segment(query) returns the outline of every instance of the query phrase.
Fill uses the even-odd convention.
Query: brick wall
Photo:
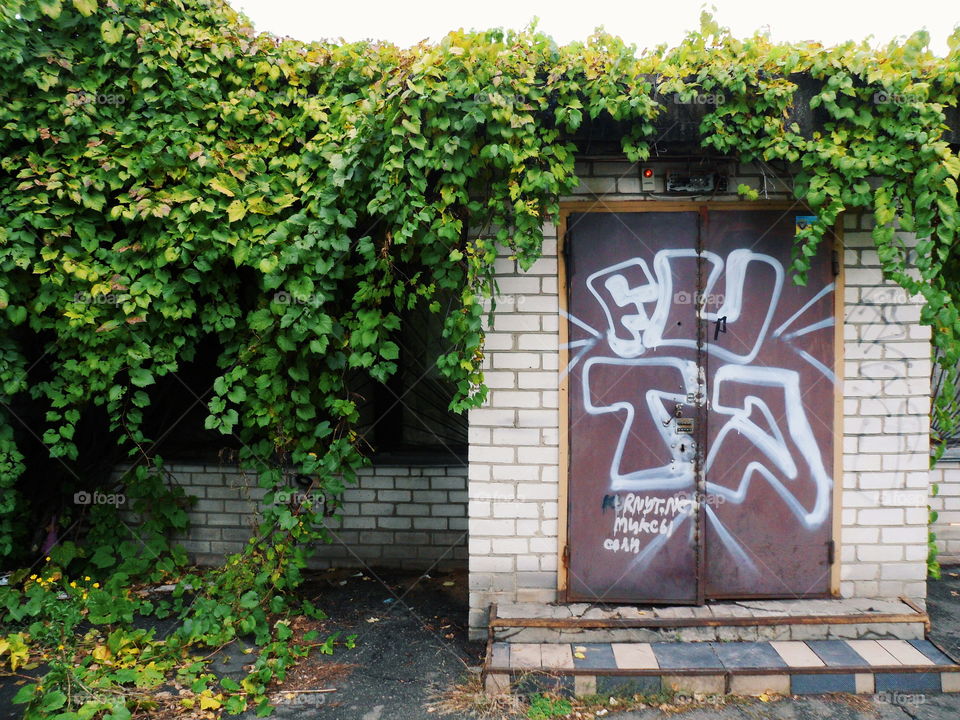
[[[930,506],[940,514],[932,529],[937,535],[938,559],[945,564],[960,564],[960,457],[947,460],[942,460],[931,472],[931,483],[938,484],[938,495],[930,498]]]
[[[422,467],[374,467],[361,470],[358,485],[345,490],[340,522],[330,517],[328,525],[334,537],[332,544],[320,546],[310,566],[318,568],[375,565],[421,569],[437,566],[446,569],[463,565],[466,559],[466,540],[467,468],[462,466]],[[205,565],[221,564],[225,555],[238,551],[249,537],[262,508],[263,489],[256,486],[256,478],[235,468],[212,465],[172,465],[170,469],[174,478],[197,501],[190,513],[190,532],[181,541],[196,562]]]
[[[896,285],[883,282],[871,235],[872,217],[852,215],[846,218],[844,235],[846,279],[845,316],[844,452],[843,517],[841,568],[843,596],[925,598],[929,480],[929,431],[931,352],[929,328],[918,325],[921,306],[918,298],[910,298]]]
[[[845,365],[836,372],[845,379],[843,413],[836,430],[843,432],[843,469],[840,544],[842,596],[925,598],[926,508],[928,489],[929,331],[915,324],[921,307],[895,285],[883,283],[869,232],[871,218],[852,215],[845,220]],[[470,413],[470,502],[469,511],[470,623],[475,635],[481,631],[489,603],[517,601],[549,602],[556,600],[558,531],[558,362],[557,229],[547,225],[542,258],[525,274],[505,256],[496,264],[502,297],[487,335],[486,377],[490,390],[487,405]],[[578,162],[581,183],[572,199],[651,200],[664,189],[660,172],[655,194],[640,195],[639,167],[626,162]],[[757,167],[731,165],[728,169],[730,193],[717,199],[737,202],[736,185],[746,183],[758,191],[761,199],[791,199],[789,183]]]

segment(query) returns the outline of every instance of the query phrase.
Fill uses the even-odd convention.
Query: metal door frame
[[[732,211],[773,210],[813,212],[799,201],[710,201],[700,202],[663,200],[659,201],[590,200],[561,202],[557,232],[557,255],[559,356],[558,377],[569,361],[567,322],[560,313],[568,310],[568,294],[564,245],[567,233],[567,217],[571,214],[598,212],[619,213],[652,212],[697,212]],[[834,390],[833,430],[834,434],[832,530],[831,534],[834,550],[830,574],[829,593],[798,596],[808,598],[840,597],[840,537],[842,514],[843,462],[843,413],[845,290],[843,219],[842,213],[834,225],[832,250],[836,267],[834,302],[835,331],[834,340],[834,367],[838,378]],[[559,602],[568,602],[569,492],[569,373],[559,378],[559,413],[557,590]],[[698,578],[702,576],[704,558],[703,543],[697,542]],[[704,584],[698,581],[697,604],[704,604]],[[704,512],[701,504],[699,514]]]

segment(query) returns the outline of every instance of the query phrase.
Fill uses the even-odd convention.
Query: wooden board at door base
[[[621,209],[610,203],[594,213],[566,207],[562,213],[561,340],[561,464],[561,590],[567,600],[626,602],[697,603],[708,597],[828,597],[832,584],[836,340],[834,259],[829,241],[814,259],[807,286],[794,286],[787,273],[796,225],[809,221],[810,212],[797,205],[644,203]]]

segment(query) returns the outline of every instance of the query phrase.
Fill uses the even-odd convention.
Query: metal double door
[[[570,213],[565,221],[566,311],[566,358],[568,473],[567,533],[564,555],[567,599],[603,602],[700,603],[707,599],[765,597],[821,597],[829,594],[833,557],[832,516],[835,403],[835,257],[830,238],[814,255],[806,286],[797,286],[790,278],[791,249],[797,228],[811,219],[801,210],[702,207],[671,211]]]

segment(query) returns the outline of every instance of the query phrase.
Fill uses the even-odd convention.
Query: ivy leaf
[[[221,702],[222,695],[214,696],[206,692],[200,695],[200,706],[201,710],[214,710],[220,708],[222,703]]]
[[[210,187],[229,197],[234,197],[239,188],[236,180],[229,176],[220,176],[213,178],[210,182]]]
[[[254,590],[249,590],[240,597],[239,606],[244,609],[253,609],[259,606],[260,602],[258,593]]]
[[[101,25],[101,37],[106,44],[116,44],[122,37],[122,26],[111,22],[109,20],[105,20]]]
[[[61,0],[39,0],[39,5],[42,12],[46,15],[53,19],[57,19],[61,15],[62,9],[62,5]]]
[[[130,380],[132,384],[138,387],[147,387],[155,382],[153,374],[148,370],[144,368],[131,368],[129,372]]]
[[[123,703],[117,703],[112,706],[110,713],[104,717],[104,720],[128,720],[132,717],[131,713]]]
[[[943,159],[943,163],[952,177],[960,179],[960,158],[955,155],[951,155]]]
[[[98,5],[98,0],[72,0],[75,8],[85,17],[87,17],[96,12]]]
[[[18,306],[6,306],[5,311],[12,325],[21,325],[27,319],[27,311],[25,307],[17,305]]]
[[[241,219],[246,215],[247,209],[246,204],[238,199],[230,203],[227,209],[228,216],[230,223]]]
[[[380,356],[387,360],[396,360],[399,356],[399,349],[396,343],[388,341],[383,343],[380,349]]]
[[[247,710],[247,700],[245,697],[238,695],[234,695],[229,697],[224,705],[227,714],[233,715],[237,715]]]
[[[91,558],[91,562],[99,568],[104,568],[112,566],[116,562],[116,558],[110,549],[105,546],[99,546]]]

